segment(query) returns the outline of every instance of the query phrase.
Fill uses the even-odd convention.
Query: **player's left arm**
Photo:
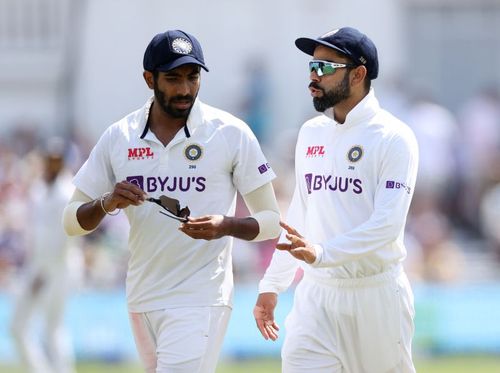
[[[246,217],[234,217],[219,215],[207,215],[194,218],[190,217],[189,221],[180,225],[179,230],[183,232],[192,238],[209,240],[216,239],[226,236],[232,236],[241,239],[251,241],[259,241],[276,238],[280,232],[279,222],[280,218],[279,208],[271,182],[270,182],[243,196],[243,198],[251,214]]]

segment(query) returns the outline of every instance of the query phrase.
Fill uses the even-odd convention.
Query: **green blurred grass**
[[[500,373],[500,356],[456,356],[454,357],[446,357],[427,359],[420,359],[416,361],[417,373]],[[280,373],[280,362],[277,360],[249,360],[247,361],[236,361],[234,362],[222,361],[217,369],[217,373]],[[97,363],[79,363],[77,369],[77,373],[142,373],[140,366],[136,364],[128,364],[124,365]],[[8,366],[0,366],[0,373],[22,373],[21,369]]]

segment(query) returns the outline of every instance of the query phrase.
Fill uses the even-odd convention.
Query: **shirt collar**
[[[184,130],[187,138],[191,137],[192,134],[196,129],[202,121],[203,116],[202,115],[201,101],[197,98],[196,98],[190,113],[187,120]],[[140,119],[140,128],[144,128],[140,136],[141,139],[147,138],[148,133],[150,133],[149,128],[148,120],[151,107],[154,101],[154,95],[148,99],[148,100],[143,107],[142,111],[142,115]]]
[[[352,126],[364,121],[368,118],[373,116],[380,108],[379,102],[375,96],[374,89],[372,87],[369,92],[354,108],[349,111],[343,124],[337,122],[334,118],[334,109],[333,107],[326,110],[323,114],[332,120],[338,125],[343,127],[347,127]]]

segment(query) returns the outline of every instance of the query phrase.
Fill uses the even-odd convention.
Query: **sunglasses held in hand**
[[[158,198],[149,197],[146,200],[157,204],[167,211],[168,213],[162,211],[158,211],[162,214],[170,218],[177,220],[181,222],[187,222],[190,214],[190,210],[187,206],[181,209],[179,201],[177,199],[171,198],[163,195]]]
[[[355,65],[351,64],[337,63],[328,61],[318,60],[311,60],[309,63],[309,71],[311,72],[315,71],[318,76],[320,77],[324,75],[330,75],[335,73],[337,69],[342,68],[351,67],[355,67]]]

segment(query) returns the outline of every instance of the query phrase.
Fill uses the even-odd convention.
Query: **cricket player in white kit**
[[[285,230],[259,287],[259,295],[254,311],[256,323],[264,338],[276,340],[278,329],[273,317],[278,294],[289,287],[300,262],[305,274],[295,291],[294,305],[285,322],[287,332],[282,351],[283,373],[360,373],[415,372],[411,355],[414,310],[412,293],[401,263],[406,255],[403,239],[405,223],[415,185],[418,161],[418,148],[414,135],[408,127],[379,106],[370,82],[378,76],[377,48],[368,37],[355,29],[347,27],[332,31],[316,39],[300,38],[295,41],[297,48],[314,57],[309,66],[311,82],[309,86],[316,110],[322,114],[304,123],[298,136],[295,155],[296,187],[287,216],[287,223],[281,223]]]
[[[76,191],[65,212],[64,223],[68,234],[86,234],[96,228],[106,214],[113,214],[123,209],[130,223],[129,249],[130,255],[126,284],[131,324],[139,354],[147,372],[192,373],[214,373],[232,307],[233,285],[231,254],[233,237],[255,241],[275,238],[280,234],[279,211],[271,182],[275,176],[263,154],[256,138],[244,122],[225,112],[202,103],[197,97],[200,85],[200,70],[206,68],[200,43],[191,35],[179,30],[170,30],[155,36],[148,45],[144,57],[144,79],[155,95],[144,106],[111,126],[105,131],[74,179]],[[237,192],[241,193],[252,215],[244,218],[234,218]],[[176,199],[178,211],[174,205],[166,209],[149,201],[160,202],[165,197]]]
[[[64,323],[66,301],[72,289],[72,280],[77,280],[83,272],[81,253],[74,246],[75,242],[65,234],[60,223],[62,213],[71,196],[73,188],[71,183],[72,173],[65,167],[64,154],[64,139],[54,137],[49,139],[41,150],[41,156],[43,163],[43,175],[33,183],[27,201],[29,201],[29,220],[26,224],[26,234],[30,248],[26,258],[25,282],[13,309],[11,327],[13,338],[22,363],[27,372],[40,373],[75,373],[74,356],[69,334]]]

